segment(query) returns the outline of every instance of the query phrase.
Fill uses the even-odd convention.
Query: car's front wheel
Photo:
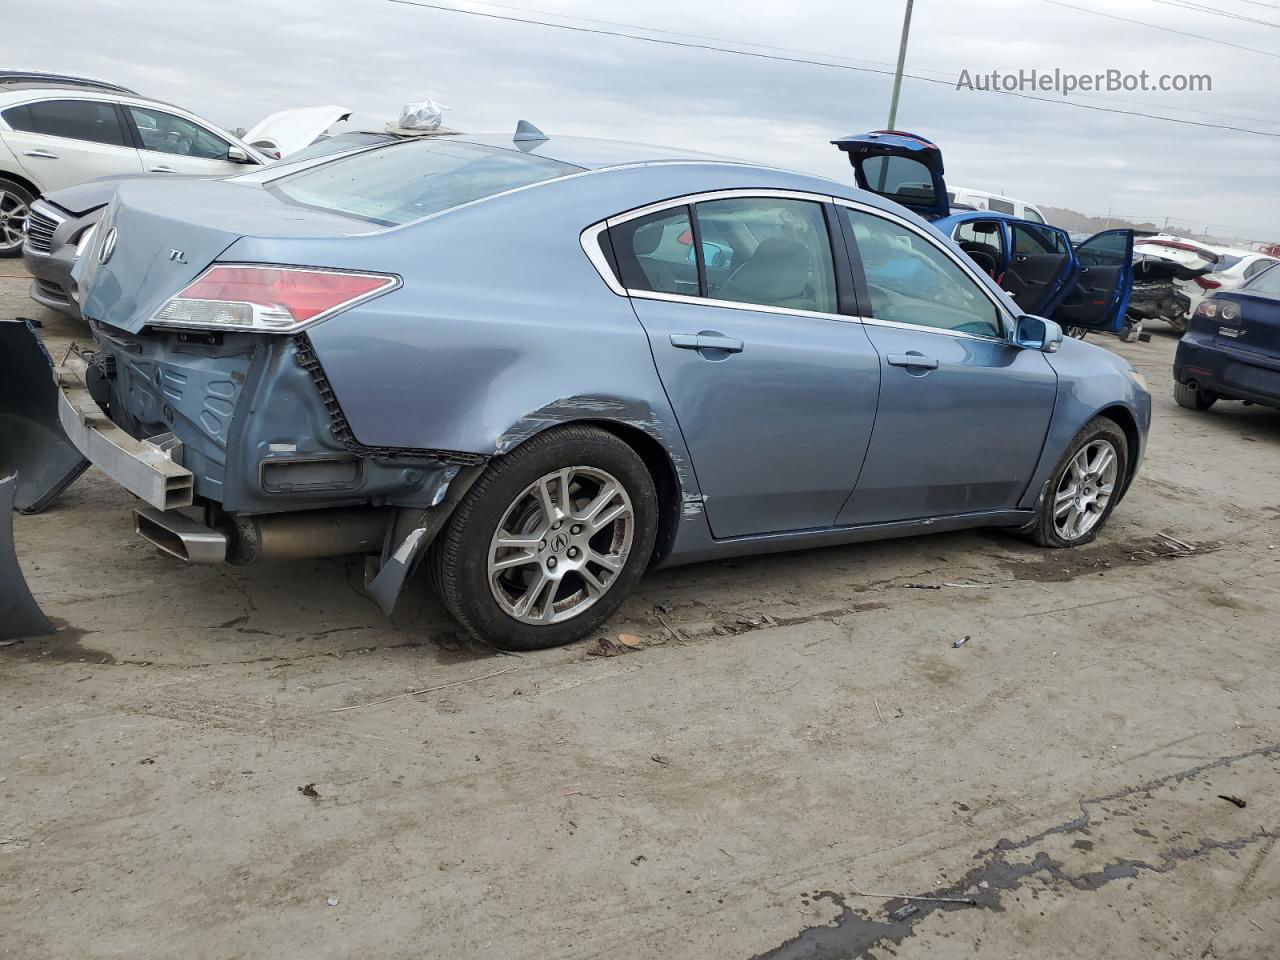
[[[477,638],[501,648],[528,650],[562,645],[591,633],[619,608],[647,568],[656,536],[658,504],[654,482],[645,464],[630,446],[612,434],[595,427],[570,425],[542,433],[491,464],[468,492],[435,542],[429,564],[436,591],[453,616]]]
[[[0,258],[12,258],[20,255],[25,238],[26,224],[30,205],[35,199],[31,192],[17,183],[0,177]]]
[[[1070,547],[1090,542],[1102,527],[1115,505],[1126,478],[1129,459],[1128,441],[1123,431],[1113,420],[1097,416],[1076,436],[1058,463],[1035,524],[1028,531],[1034,542],[1047,547]]]

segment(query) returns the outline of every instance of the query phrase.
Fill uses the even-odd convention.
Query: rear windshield
[[[409,141],[339,159],[271,182],[267,189],[289,201],[390,226],[403,224],[465,203],[524,186],[580,172],[580,167],[514,151],[452,140],[435,139]]]

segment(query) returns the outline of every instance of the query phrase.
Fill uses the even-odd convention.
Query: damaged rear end
[[[386,564],[373,590],[388,611],[412,562],[396,567],[397,546],[430,522],[426,515],[443,502],[460,472],[484,464],[484,456],[363,446],[352,433],[306,333],[309,328],[340,313],[369,308],[402,285],[398,274],[362,267],[362,240],[380,230],[377,224],[286,203],[260,187],[218,182],[124,184],[106,212],[78,271],[84,312],[96,346],[57,368],[64,427],[77,450],[142,501],[136,512],[136,532],[167,553],[186,561],[245,563],[358,553],[380,555]]]

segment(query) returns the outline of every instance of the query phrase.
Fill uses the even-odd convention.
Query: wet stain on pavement
[[[1003,911],[1002,896],[1033,876],[1067,884],[1080,891],[1095,891],[1116,880],[1132,879],[1144,873],[1165,874],[1182,864],[1217,851],[1234,852],[1275,835],[1263,827],[1224,841],[1201,839],[1196,845],[1171,847],[1152,859],[1123,859],[1103,864],[1099,869],[1073,875],[1043,851],[1037,851],[1028,862],[1010,862],[1009,854],[1036,846],[1051,835],[1084,832],[1108,819],[1105,811],[1096,823],[1091,809],[1123,800],[1143,801],[1156,789],[1176,784],[1247,759],[1280,755],[1280,744],[1274,744],[1241,754],[1225,757],[1105,796],[1081,800],[1081,815],[1018,841],[1002,839],[991,849],[978,852],[983,861],[953,884],[929,892],[928,897],[972,899],[972,904],[913,901],[918,911],[894,920],[894,915],[910,902],[901,898],[883,902],[884,919],[875,919],[868,911],[850,907],[844,894],[826,889],[813,895],[812,900],[826,900],[841,910],[832,923],[808,928],[778,946],[755,956],[752,960],[854,960],[871,957],[873,948],[892,950],[913,934],[915,925],[932,914],[977,909]],[[1086,851],[1090,842],[1077,840],[1072,846]]]

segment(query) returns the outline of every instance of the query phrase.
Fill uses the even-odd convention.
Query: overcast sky
[[[830,138],[884,127],[892,80],[882,74],[765,60],[413,7],[383,0],[46,0],[7,15],[6,65],[100,76],[184,106],[229,129],[248,127],[275,109],[332,102],[389,119],[403,102],[429,95],[452,107],[446,124],[467,131],[504,131],[525,117],[547,132],[638,140],[731,155],[850,180],[851,172]],[[1196,229],[1280,241],[1280,137],[1230,132],[978,92],[906,79],[896,126],[929,136],[943,147],[949,181],[1088,213],[1179,223]],[[1212,93],[1118,93],[1071,97],[1078,103],[1280,133],[1280,0],[1201,0],[1201,4],[1267,24],[1189,10],[1190,0],[1062,0],[1074,5],[1264,51],[1252,52],[1035,0],[916,0],[906,71],[953,81],[962,72],[1040,70],[1210,73]],[[702,0],[509,0],[504,5],[444,0],[440,3],[495,14],[792,56],[810,55],[872,70],[893,70],[905,0]]]

